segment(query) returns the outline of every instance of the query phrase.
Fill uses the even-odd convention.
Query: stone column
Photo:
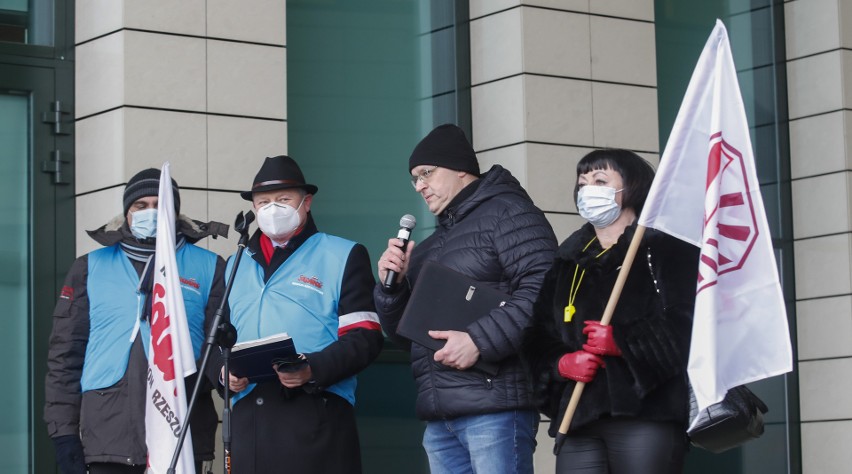
[[[654,4],[652,0],[630,1],[545,0],[531,1],[509,0],[470,0],[473,141],[483,168],[498,163],[511,170],[531,194],[537,205],[545,211],[560,241],[581,225],[572,197],[577,160],[593,149],[603,147],[627,148],[637,152],[656,164],[659,155],[654,24]]]
[[[849,110],[852,104],[852,4],[846,0],[803,0],[784,3],[785,17],[790,133],[796,299],[803,472],[843,472],[852,462],[852,452],[847,448],[852,441],[852,204],[852,115]]]
[[[494,164],[500,164],[513,173],[548,217],[560,242],[583,224],[573,201],[576,163],[587,153],[595,148],[616,147],[635,151],[656,165],[659,156],[654,17],[654,2],[650,0],[633,1],[543,0],[470,0],[470,16],[473,143],[484,171]],[[552,472],[555,467],[552,452],[553,441],[547,434],[547,419],[539,430],[535,461],[537,471]]]
[[[76,1],[76,75],[75,82],[77,227],[76,236],[78,254],[99,247],[83,231],[98,227],[121,212],[121,198],[125,182],[139,170],[171,162],[171,173],[181,187],[182,213],[199,220],[216,220],[232,225],[236,211],[250,207],[232,191],[247,190],[264,157],[287,152],[285,0],[256,0],[235,2],[227,0],[144,1],[80,0]],[[233,239],[204,240],[201,244],[227,256],[236,251]]]

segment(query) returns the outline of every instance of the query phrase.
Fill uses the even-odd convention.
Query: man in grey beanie
[[[555,235],[544,215],[509,171],[498,165],[481,175],[475,152],[461,128],[448,124],[435,128],[414,148],[408,164],[412,185],[439,222],[434,233],[418,245],[411,241],[404,251],[398,238],[390,239],[386,250],[378,261],[379,281],[384,282],[389,271],[397,272],[398,277],[390,289],[379,283],[373,293],[382,327],[392,340],[411,351],[412,368],[417,385],[416,414],[427,423],[423,441],[432,474],[468,472],[509,473],[532,473],[536,434],[539,418],[532,399],[528,379],[518,355],[523,329],[531,322],[533,306],[546,272],[550,268],[556,247]],[[485,314],[461,331],[429,330],[431,338],[447,341],[437,352],[397,336],[396,330],[423,265],[431,260],[510,295],[506,304]],[[496,365],[500,368],[495,376],[473,366],[480,360]]]
[[[151,301],[145,302],[150,289],[156,238],[158,197],[160,169],[145,169],[128,180],[123,197],[123,213],[88,235],[105,247],[77,258],[69,271],[54,311],[48,358],[44,420],[55,445],[57,462],[62,473],[71,474],[144,473],[148,461],[145,441],[145,402],[148,364],[146,355]],[[224,259],[193,244],[206,236],[227,236],[227,226],[215,222],[203,223],[180,216],[177,223],[176,257],[193,349],[198,360],[205,333],[204,320],[218,308],[224,293]],[[218,420],[211,395],[212,385],[208,382],[202,388],[190,421],[197,472],[201,472],[202,461],[212,461]],[[180,204],[179,189],[173,179],[174,202],[177,214]],[[196,381],[194,375],[186,378],[189,394]]]

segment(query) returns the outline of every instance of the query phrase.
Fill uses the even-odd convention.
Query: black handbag
[[[716,453],[720,453],[743,444],[748,441],[760,437],[764,431],[763,414],[769,411],[765,403],[744,385],[733,387],[726,394],[723,400],[706,408],[699,415],[696,398],[690,384],[689,386],[689,401],[690,421],[699,416],[695,426],[686,431],[692,445]],[[646,256],[649,270],[656,290],[665,304],[665,295],[660,290],[654,270],[651,251],[648,246]]]
[[[750,440],[760,437],[764,431],[763,415],[769,410],[766,404],[745,386],[741,385],[730,389],[726,394],[723,400],[701,411],[698,421],[692,429],[687,430],[687,435],[693,445],[715,453],[719,453],[741,445]],[[694,419],[698,411],[695,396],[690,386],[690,420]]]

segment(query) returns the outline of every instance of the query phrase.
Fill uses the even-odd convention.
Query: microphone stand
[[[167,472],[171,474],[175,473],[176,466],[188,429],[190,416],[193,410],[214,344],[220,347],[224,364],[224,372],[225,376],[223,393],[224,403],[222,415],[222,434],[224,453],[224,473],[230,474],[230,446],[231,442],[230,423],[230,405],[229,372],[228,363],[231,350],[237,339],[237,331],[225,315],[225,308],[243,252],[247,244],[249,226],[254,219],[254,213],[250,210],[244,215],[242,211],[236,217],[234,228],[240,235],[237,252],[234,257],[233,265],[225,289],[223,297],[216,311],[206,339],[204,345],[204,351],[185,419],[180,432],[177,445]]]

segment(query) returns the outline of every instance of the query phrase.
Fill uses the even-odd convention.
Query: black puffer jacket
[[[598,370],[593,382],[587,383],[569,429],[573,430],[603,417],[628,417],[644,420],[686,422],[688,414],[688,396],[686,376],[696,286],[698,248],[652,229],[647,229],[627,278],[611,322],[614,338],[623,355],[619,357],[605,357],[606,366]],[[600,320],[637,226],[629,226],[616,243],[604,253],[590,224],[586,224],[559,246],[557,258],[547,275],[534,311],[533,323],[525,332],[522,355],[531,368],[536,400],[541,412],[552,418],[549,434],[555,436],[576,383],[558,376],[557,363],[563,354],[580,350],[588,337],[582,333],[585,320]],[[572,285],[582,275],[573,303],[577,311],[570,322],[564,322],[564,309],[568,303]]]
[[[439,225],[433,234],[415,247],[407,276],[409,284],[394,294],[386,294],[379,284],[373,292],[383,328],[397,343],[411,350],[412,368],[418,389],[416,412],[420,419],[431,420],[533,407],[529,382],[518,356],[523,330],[531,320],[532,308],[546,272],[553,260],[556,243],[554,232],[543,214],[508,170],[496,165],[479,180],[466,187],[439,217]],[[491,376],[474,369],[459,371],[433,361],[434,352],[424,347],[396,337],[396,328],[421,268],[428,261],[435,261],[512,295],[511,300],[503,307],[495,309],[466,328],[484,361],[500,363],[499,374]]]

